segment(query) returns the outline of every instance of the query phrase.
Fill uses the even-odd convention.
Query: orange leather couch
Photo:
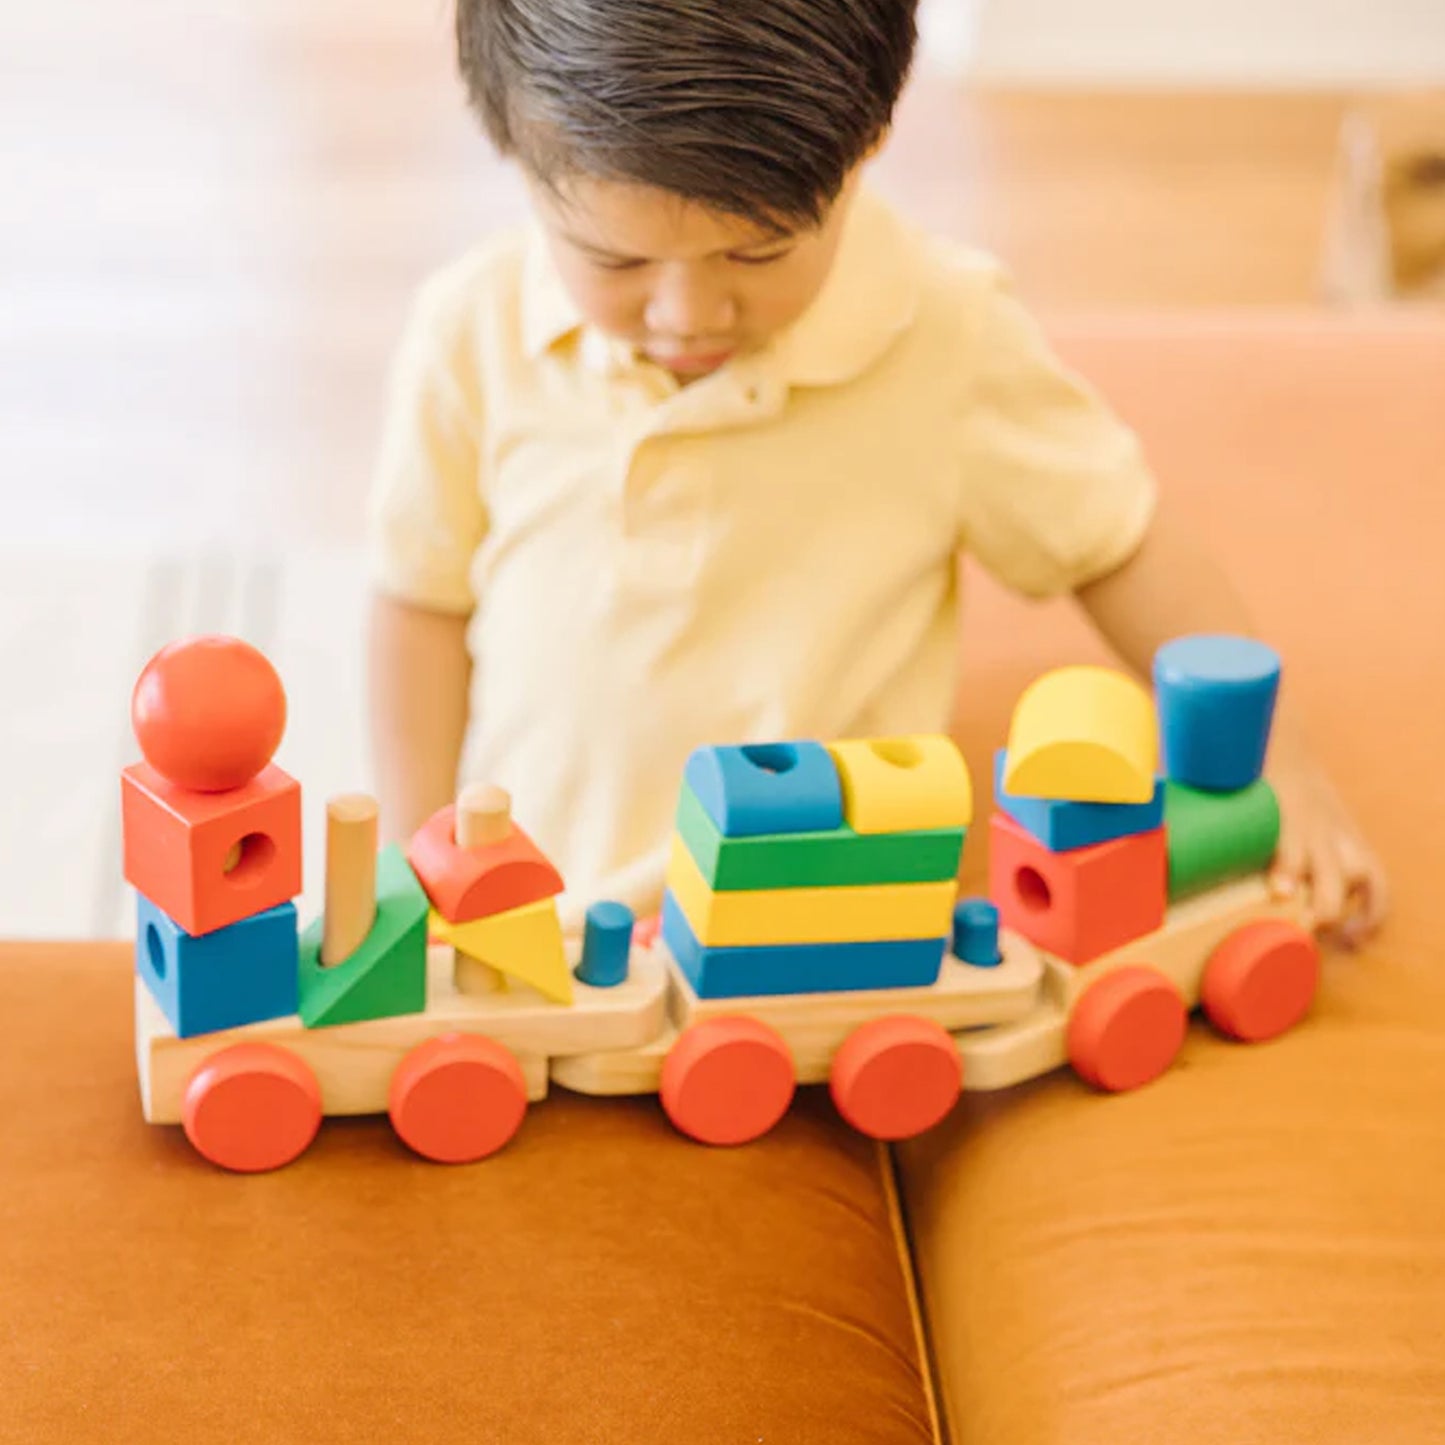
[[[1445,932],[1439,920],[1445,712],[1445,322],[1247,316],[1058,327],[1060,345],[1140,427],[1162,475],[1208,540],[1228,556],[1264,630],[1286,653],[1288,686],[1318,749],[1389,863],[1397,900],[1387,933],[1359,957],[1329,959],[1319,1007],[1305,1027],[1271,1045],[1244,1049],[1196,1028],[1174,1070],[1140,1093],[1103,1099],[1061,1074],[997,1097],[969,1097],[947,1124],[892,1157],[843,1129],[820,1093],[810,1090],[771,1137],[739,1151],[706,1151],[673,1135],[654,1101],[547,1100],[500,1157],[448,1170],[410,1158],[381,1121],[329,1121],[304,1159],[280,1173],[243,1180],[210,1170],[174,1131],[140,1122],[130,1050],[130,964],[124,948],[0,946],[0,1441],[686,1442],[690,1445],[889,1445],[952,1438],[960,1445],[1445,1442]],[[967,631],[967,744],[979,781],[1019,689],[1042,669],[1092,650],[1067,608],[1024,608],[975,579]]]

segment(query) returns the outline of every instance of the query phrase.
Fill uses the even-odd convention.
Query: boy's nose
[[[729,339],[735,319],[735,308],[726,288],[698,267],[663,267],[648,298],[644,320],[650,335],[682,341],[718,342]]]

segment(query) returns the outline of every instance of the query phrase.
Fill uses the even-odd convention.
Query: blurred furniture
[[[1341,127],[1323,254],[1323,285],[1328,299],[1347,304],[1370,306],[1395,299],[1445,305],[1445,88],[1369,96],[1352,106]]]

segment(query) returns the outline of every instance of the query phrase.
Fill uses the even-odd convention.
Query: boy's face
[[[799,317],[819,293],[831,268],[859,174],[855,168],[818,228],[779,236],[661,190],[634,184],[577,178],[565,183],[560,198],[534,182],[529,188],[561,280],[586,322],[627,343],[685,383],[718,368],[732,355],[752,350]]]

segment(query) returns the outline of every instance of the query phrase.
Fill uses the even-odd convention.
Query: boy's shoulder
[[[872,268],[905,268],[917,288],[932,299],[973,299],[1006,282],[1008,270],[996,256],[982,248],[934,231],[879,192],[865,185],[861,190],[849,225],[858,235],[858,254]]]
[[[868,199],[873,215],[867,220],[883,243],[871,248],[873,270],[906,268],[916,301],[915,327],[925,341],[929,339],[954,350],[961,336],[975,336],[988,322],[1000,302],[1013,297],[1014,276],[1005,262],[983,247],[934,231],[918,220],[874,196]]]
[[[1039,323],[1019,291],[1013,271],[1005,260],[984,248],[929,229],[911,219],[899,218],[899,224],[908,239],[908,252],[916,298],[913,339],[918,352],[925,357],[945,356],[951,373],[963,379],[971,374],[970,364],[1008,364],[1007,358],[1025,353],[1034,358],[1039,354]]]
[[[984,310],[1012,287],[1012,276],[1006,264],[994,254],[978,246],[920,228],[915,230],[916,242],[915,256],[921,297],[925,307],[946,314],[953,321],[960,310],[966,315]]]
[[[420,282],[412,302],[412,327],[438,339],[459,337],[519,324],[530,239],[524,226],[496,232],[435,269]]]
[[[513,368],[540,355],[552,342],[581,325],[581,318],[556,275],[543,229],[534,221],[520,223],[496,232],[430,274],[419,286],[412,305],[411,332],[426,346],[491,367]]]

